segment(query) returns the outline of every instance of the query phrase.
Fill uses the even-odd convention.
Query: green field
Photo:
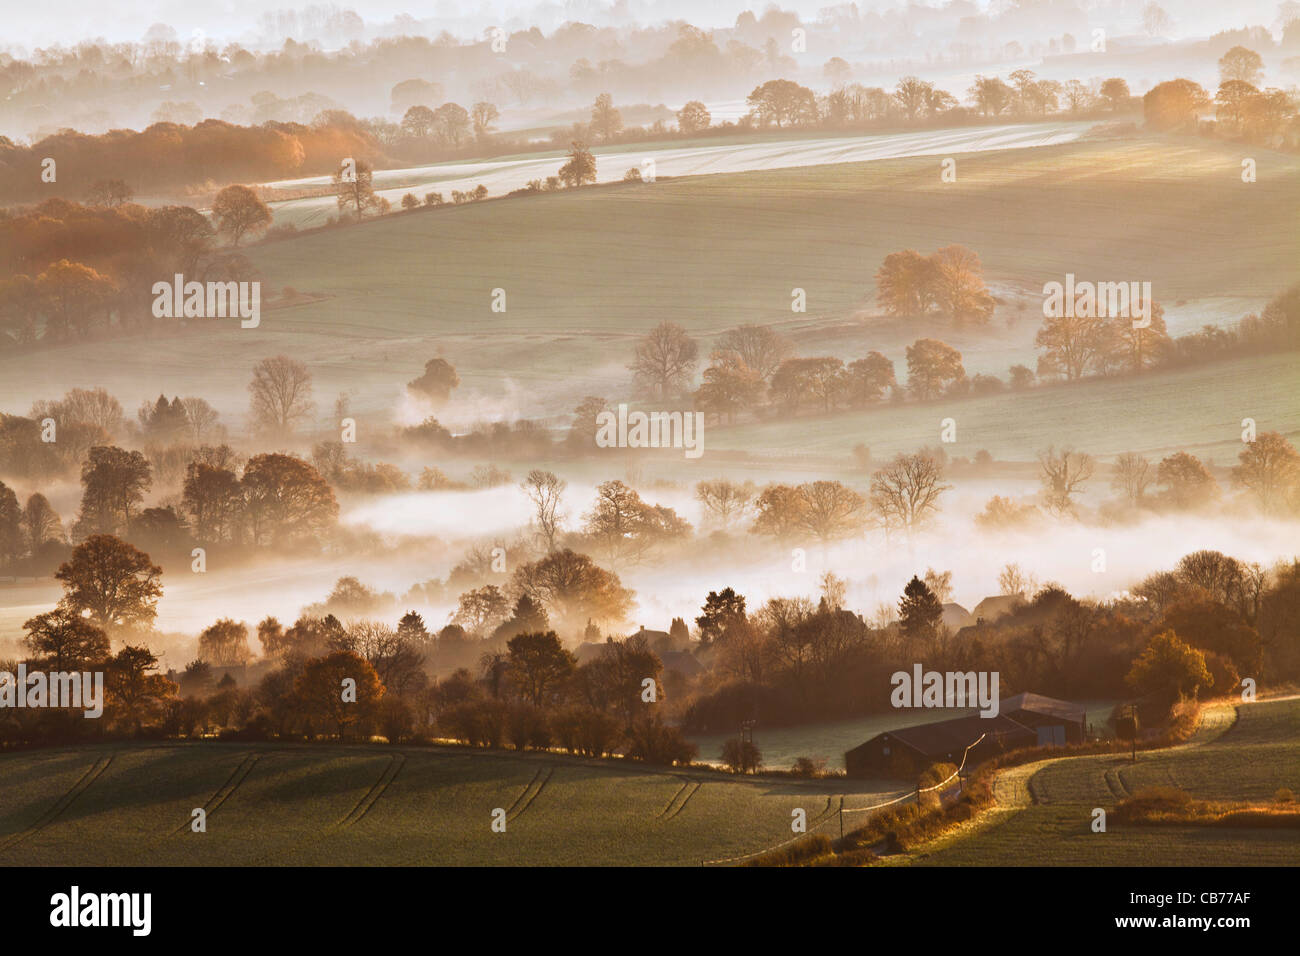
[[[236,322],[151,337],[80,344],[0,360],[0,407],[15,410],[74,385],[102,384],[119,395],[128,409],[159,392],[205,395],[239,428],[252,365],[281,351],[309,364],[324,419],[336,392],[349,391],[360,422],[387,425],[408,381],[439,352],[455,363],[464,382],[443,418],[564,416],[584,393],[617,401],[629,397],[628,361],[636,338],[662,319],[680,323],[705,340],[740,322],[778,323],[804,353],[853,357],[881,349],[903,369],[903,347],[921,335],[938,335],[962,350],[968,370],[1000,374],[1016,361],[1032,365],[1042,283],[1072,272],[1081,278],[1150,280],[1175,332],[1241,317],[1300,276],[1300,234],[1288,212],[1300,205],[1300,158],[1259,151],[1260,182],[1241,184],[1239,149],[1213,141],[1135,138],[958,155],[958,182],[942,185],[934,156],[687,177],[640,185],[597,187],[398,215],[248,248],[268,294],[289,287],[318,298],[265,311],[259,329],[242,330]],[[1290,432],[1298,420],[1280,359],[1185,371],[1134,383],[1103,383],[1039,398],[1045,416],[1061,405],[1079,409],[1084,423],[1144,419],[1145,448],[1218,441],[1219,426],[1250,413],[1216,403],[1214,419],[1205,418],[1206,388],[1229,380],[1258,419]],[[910,246],[927,252],[950,243],[965,243],[980,254],[988,281],[1003,300],[990,328],[957,330],[940,323],[884,322],[874,315],[874,273],[885,254]],[[726,447],[789,449],[792,435],[838,448],[849,417],[835,423],[801,422],[724,436]],[[902,409],[897,441],[917,430],[903,420],[916,417],[929,441],[934,408]],[[790,313],[791,288],[807,290],[808,314]],[[490,311],[491,292],[506,290],[507,312]],[[985,420],[1006,424],[1005,408],[991,406]],[[1133,406],[1130,415],[1117,415],[1118,393]],[[978,420],[983,405],[962,406]]]
[[[1013,781],[1022,780],[1026,791],[1019,800],[1006,781],[999,779],[998,805],[968,832],[947,840],[909,861],[921,865],[1081,865],[1096,866],[1295,865],[1300,864],[1300,831],[1290,829],[1221,828],[1188,826],[1145,826],[1110,824],[1106,833],[1091,832],[1093,808],[1112,810],[1119,800],[1150,786],[1178,787],[1197,799],[1268,803],[1279,788],[1300,789],[1300,698],[1238,705],[1236,720],[1221,733],[1213,729],[1199,733],[1189,744],[1164,751],[1139,753],[1136,762],[1114,755],[1067,758],[1002,772]]]
[[[642,767],[548,755],[409,748],[194,743],[146,746],[104,746],[0,756],[0,865],[685,865],[750,853],[790,838],[791,809],[804,808],[810,825],[832,821],[841,802],[850,807],[879,802],[879,790],[846,781],[804,782],[732,778],[718,774],[658,771]],[[188,831],[192,809],[207,808],[207,833]],[[507,809],[506,833],[491,832],[493,809]]]
[[[970,457],[982,448],[999,461],[1035,461],[1038,452],[1052,445],[1068,444],[1104,459],[1133,450],[1157,457],[1183,450],[1221,465],[1234,464],[1241,449],[1241,420],[1252,417],[1260,431],[1279,430],[1294,443],[1300,435],[1300,377],[1296,370],[1297,355],[1285,353],[1238,359],[1202,366],[1111,380],[1095,380],[986,397],[904,405],[710,429],[706,449],[717,451],[758,450],[772,456],[848,456],[855,444],[866,444],[877,461],[939,441],[942,419],[952,417],[957,424],[957,443],[945,447],[949,454]]]
[[[871,783],[742,778],[541,754],[412,747],[198,743],[111,745],[14,753],[0,757],[0,865],[688,865],[746,855],[789,839],[791,810],[802,807],[814,830],[836,836],[836,809],[873,806],[902,791]],[[1300,788],[1300,699],[1244,705],[1233,723],[1204,728],[1187,746],[1141,754],[1137,763],[1113,755],[1060,759],[1006,771],[999,779],[999,805],[979,818],[973,828],[904,861],[926,865],[1300,864],[1300,838],[1294,830],[1111,826],[1105,835],[1090,832],[1092,808],[1112,809],[1121,797],[1153,785],[1182,787],[1195,798],[1265,802],[1281,787]],[[197,806],[208,810],[207,833],[189,832],[190,813]],[[491,814],[496,807],[508,811],[506,833],[491,832]]]

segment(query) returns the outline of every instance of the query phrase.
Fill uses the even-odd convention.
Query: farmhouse
[[[951,632],[955,634],[963,628],[975,623],[974,617],[961,605],[949,602],[942,605],[941,623]]]
[[[1011,612],[1024,599],[1019,595],[1000,595],[986,597],[977,604],[971,613],[974,624],[992,623]]]
[[[960,764],[969,746],[968,767],[1010,750],[1038,746],[1056,746],[1083,741],[1086,716],[1083,707],[1029,692],[999,701],[998,716],[989,718],[974,715],[907,727],[882,733],[844,754],[848,777],[915,777],[935,763]]]
[[[688,651],[668,651],[659,654],[665,673],[674,672],[685,678],[692,678],[703,672],[705,668],[693,654]]]
[[[659,646],[666,646],[671,644],[671,637],[669,632],[656,630],[647,629],[644,625],[640,625],[638,631],[630,636],[644,639],[652,648]]]

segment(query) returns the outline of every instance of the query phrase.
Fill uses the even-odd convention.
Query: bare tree
[[[910,532],[919,529],[937,513],[939,497],[952,486],[942,483],[942,466],[928,454],[900,455],[872,477],[869,501],[886,528],[899,528]]]
[[[1074,510],[1073,496],[1081,493],[1083,484],[1093,476],[1094,462],[1091,456],[1086,453],[1065,449],[1058,453],[1050,446],[1047,451],[1039,453],[1040,479],[1043,485],[1047,508],[1058,516],[1072,514]]]
[[[849,536],[858,532],[864,525],[868,508],[866,499],[856,491],[837,481],[815,481],[800,486],[799,490],[805,501],[800,513],[802,527],[818,538],[824,545],[832,540]]]
[[[739,354],[747,367],[759,373],[767,381],[784,360],[794,353],[793,343],[769,327],[747,324],[727,331],[716,341],[715,348],[720,351],[731,351]]]
[[[200,444],[215,434],[219,428],[218,424],[219,414],[205,399],[197,397],[187,397],[180,400],[184,411],[189,434],[193,441]]]
[[[737,482],[726,479],[715,479],[698,482],[696,486],[695,497],[717,520],[724,528],[730,526],[734,520],[740,520],[751,507],[756,491],[753,482]]]
[[[313,409],[311,375],[304,364],[286,356],[280,355],[260,361],[254,368],[252,380],[249,385],[252,418],[256,429],[281,434],[291,432],[299,421],[309,415]]]
[[[1037,582],[1034,576],[1023,571],[1017,563],[1008,563],[999,574],[998,579],[1002,594],[1024,598],[1034,592],[1037,587]]]
[[[376,621],[362,620],[349,623],[343,638],[346,649],[354,651],[370,663],[386,689],[400,696],[413,685],[421,681],[423,658],[413,644],[388,625]]]
[[[822,596],[828,610],[837,611],[843,608],[846,598],[847,582],[830,571],[826,571],[820,580]]]
[[[1136,506],[1142,502],[1147,488],[1152,484],[1154,478],[1149,461],[1136,452],[1126,452],[1117,458],[1111,484],[1112,489],[1122,494],[1131,505]]]
[[[654,328],[636,347],[634,361],[629,367],[634,372],[637,383],[662,399],[689,386],[697,363],[699,345],[688,336],[684,327],[665,320]]]
[[[539,469],[532,469],[521,486],[535,507],[535,519],[540,537],[544,539],[548,553],[554,551],[563,516],[559,510],[562,496],[567,483],[551,472]]]
[[[937,572],[932,568],[927,568],[924,577],[924,582],[941,604],[951,601],[953,595],[952,578],[952,571]]]

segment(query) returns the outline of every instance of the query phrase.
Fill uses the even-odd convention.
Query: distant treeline
[[[156,123],[142,131],[116,130],[100,135],[88,135],[65,129],[28,147],[0,139],[0,202],[29,202],[52,196],[84,201],[97,181],[121,179],[139,193],[182,192],[197,187],[284,179],[333,172],[345,156],[374,162],[385,158],[382,148],[345,113],[346,122],[326,112],[315,123],[269,122],[259,126],[241,126],[210,118],[191,126],[168,122]],[[44,177],[46,159],[54,159],[53,182]]]

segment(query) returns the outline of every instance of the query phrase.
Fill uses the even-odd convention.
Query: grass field
[[[1295,865],[1300,864],[1300,833],[1294,829],[1214,828],[1210,827],[1109,825],[1106,833],[1091,832],[1092,810],[1098,806],[1109,811],[1123,798],[1151,786],[1179,787],[1196,799],[1268,802],[1279,788],[1300,788],[1300,698],[1241,704],[1225,728],[1205,728],[1185,746],[1139,754],[1136,763],[1116,754],[1059,759],[1002,772],[997,789],[999,805],[962,833],[907,861],[922,865],[1081,865],[1096,866]]]
[[[1241,420],[1252,417],[1261,431],[1279,430],[1294,443],[1300,435],[1300,393],[1295,354],[1286,353],[1235,359],[1215,364],[1111,380],[1095,380],[986,397],[896,406],[710,429],[706,447],[714,451],[751,451],[777,456],[848,455],[858,442],[867,445],[877,461],[939,441],[942,419],[952,416],[957,424],[957,442],[945,447],[949,454],[971,457],[979,450],[987,450],[999,461],[1032,461],[1048,445],[1070,445],[1104,459],[1132,450],[1159,457],[1181,450],[1221,465],[1234,464],[1241,447]]]
[[[347,865],[699,865],[701,861],[750,853],[790,837],[791,809],[804,808],[810,824],[830,819],[836,807],[878,803],[880,789],[856,783],[736,779],[714,774],[658,771],[640,767],[546,755],[374,747],[199,744],[110,746],[0,756],[0,865]],[[207,808],[207,833],[189,832],[191,810]],[[506,833],[491,832],[493,809],[507,810]]]
[[[875,805],[904,790],[875,782],[749,779],[538,754],[370,746],[181,743],[149,745],[108,745],[0,756],[0,865],[691,865],[748,854],[790,838],[791,810],[803,808],[811,827],[834,836],[836,809]],[[1300,864],[1300,840],[1294,830],[1111,826],[1105,835],[1090,832],[1091,813],[1149,785],[1176,786],[1201,799],[1267,801],[1279,787],[1300,788],[1300,699],[1244,705],[1217,727],[1204,727],[1187,746],[1142,754],[1136,764],[1114,755],[1060,759],[1013,769],[999,777],[999,806],[978,819],[971,830],[904,861],[928,865]],[[190,814],[196,806],[207,809],[207,833],[189,832]],[[506,833],[491,832],[491,814],[506,809]]]
[[[624,400],[631,384],[626,366],[636,338],[664,318],[681,323],[704,341],[739,322],[778,323],[805,354],[859,355],[881,349],[903,368],[903,347],[921,335],[940,335],[963,352],[968,370],[1003,374],[1014,361],[1032,365],[1042,283],[1071,271],[1081,278],[1149,280],[1175,331],[1239,316],[1300,277],[1300,233],[1286,214],[1300,202],[1300,158],[1259,152],[1260,182],[1241,184],[1239,150],[1222,143],[1140,138],[958,154],[958,182],[942,184],[934,156],[685,177],[650,184],[598,187],[400,215],[249,248],[267,291],[290,287],[321,298],[264,312],[260,328],[246,331],[233,322],[158,337],[73,345],[0,361],[0,408],[25,410],[34,396],[55,395],[74,385],[104,384],[130,408],[159,392],[205,395],[238,427],[248,406],[246,388],[253,363],[278,351],[292,354],[312,368],[322,416],[338,392],[349,391],[360,422],[388,423],[402,400],[404,383],[440,352],[457,366],[463,381],[443,419],[564,416],[584,393]],[[988,280],[1006,302],[985,331],[872,319],[875,272],[884,254],[909,246],[928,251],[950,243],[965,243],[980,253]],[[1220,373],[1204,368],[1152,396],[1139,389],[1143,413],[1168,424],[1195,418],[1181,403]],[[1266,370],[1258,387],[1247,364],[1240,388],[1276,396],[1279,372]],[[1094,397],[1113,415],[1108,385],[1060,397],[1071,406]],[[808,314],[790,313],[791,289],[806,289]],[[506,290],[507,312],[490,311],[492,289]],[[808,438],[818,428],[791,426]]]

